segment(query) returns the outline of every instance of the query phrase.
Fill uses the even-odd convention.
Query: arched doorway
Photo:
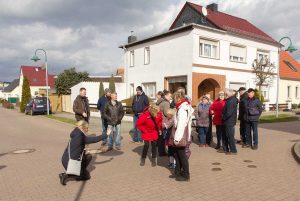
[[[219,83],[215,80],[211,78],[210,78],[203,80],[198,86],[198,101],[202,96],[207,95],[209,95],[211,100],[215,100],[217,97],[217,93],[219,92],[220,88],[220,87]]]

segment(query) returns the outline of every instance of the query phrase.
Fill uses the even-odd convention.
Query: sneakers
[[[66,173],[63,173],[59,174],[60,183],[64,186],[66,185],[66,180],[68,176]]]
[[[145,164],[145,158],[141,158],[140,165],[140,166],[144,166]]]

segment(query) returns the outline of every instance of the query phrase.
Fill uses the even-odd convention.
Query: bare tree
[[[256,59],[253,61],[252,68],[256,76],[255,81],[256,83],[259,87],[259,95],[261,98],[261,89],[263,85],[270,85],[272,82],[275,75],[275,67],[274,63],[270,63],[270,61],[268,58],[264,57],[263,57],[259,59]]]

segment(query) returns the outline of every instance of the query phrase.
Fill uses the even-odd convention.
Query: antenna
[[[206,17],[208,13],[206,7],[202,7],[202,14]]]

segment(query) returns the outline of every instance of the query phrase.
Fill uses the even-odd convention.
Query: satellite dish
[[[206,17],[208,13],[206,7],[202,7],[202,14]]]

